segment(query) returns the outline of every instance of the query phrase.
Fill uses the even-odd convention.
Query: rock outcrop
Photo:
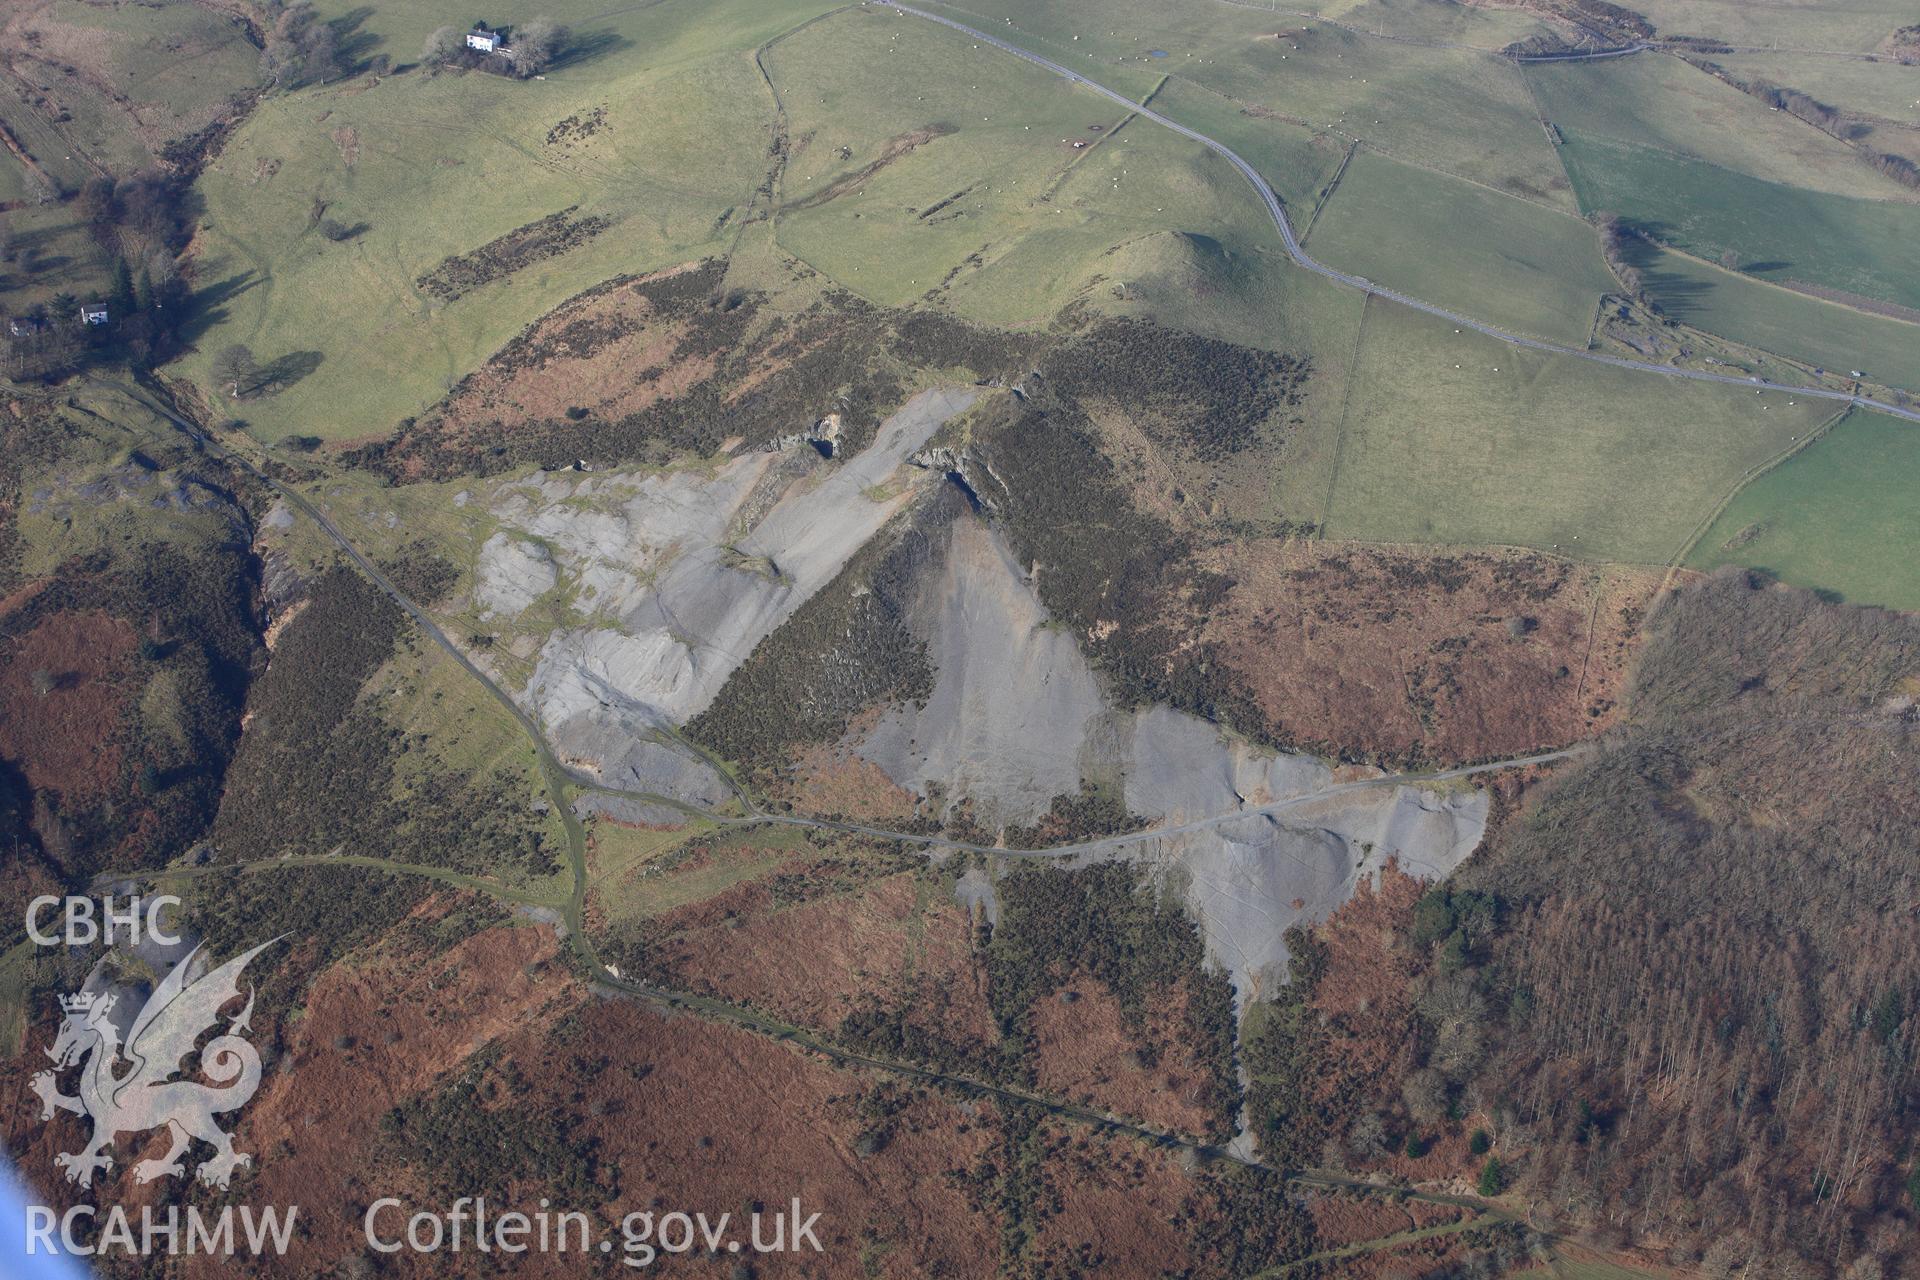
[[[517,617],[536,600],[558,585],[558,573],[551,553],[539,542],[505,532],[497,532],[484,543],[479,553],[475,599],[483,618],[510,620]]]
[[[708,470],[684,469],[649,475],[541,473],[500,490],[493,513],[518,532],[504,539],[549,548],[559,581],[571,588],[573,605],[595,624],[557,630],[546,640],[522,699],[548,728],[561,754],[610,778],[638,779],[642,788],[706,803],[714,783],[705,764],[683,776],[656,757],[673,749],[650,737],[651,730],[684,724],[706,707],[739,664],[913,499],[913,486],[898,483],[895,472],[943,423],[969,407],[977,392],[948,388],[919,394],[881,425],[871,446],[848,459],[822,459],[808,438],[779,451],[749,453]],[[837,423],[829,416],[819,437],[837,441]]]

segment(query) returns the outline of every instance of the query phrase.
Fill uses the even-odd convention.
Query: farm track
[[[910,1061],[850,1049],[809,1029],[753,1008],[679,989],[613,977],[589,950],[581,951],[582,933],[569,919],[571,941],[591,965],[583,977],[595,985],[672,1013],[683,1013],[783,1041],[843,1067],[874,1070],[970,1096],[1038,1110],[1056,1118],[1192,1154],[1198,1158],[1273,1173],[1295,1185],[1321,1191],[1385,1195],[1466,1209],[1478,1215],[1420,1233],[1399,1233],[1336,1250],[1339,1255],[1391,1247],[1423,1235],[1438,1234],[1495,1222],[1522,1222],[1518,1216],[1471,1197],[1419,1191],[1392,1184],[1311,1169],[1284,1169],[1174,1131],[1164,1130],[1043,1093]],[[518,906],[565,910],[553,899],[438,868],[357,855],[287,855],[258,861],[161,870],[147,877],[160,883],[188,881],[224,872],[258,874],[280,869],[347,866],[417,877],[490,895]],[[1263,1275],[1280,1275],[1296,1262]],[[1320,1254],[1299,1261],[1310,1262],[1335,1254]]]
[[[1380,787],[1442,782],[1569,759],[1591,750],[1588,744],[1425,773],[1389,774],[1335,785],[1263,805],[1236,809],[1182,823],[1032,850],[1019,850],[864,824],[812,818],[762,810],[722,763],[675,734],[671,745],[714,769],[729,784],[744,815],[717,813],[667,796],[612,786],[559,761],[538,722],[438,626],[428,611],[403,593],[328,515],[298,491],[273,478],[243,454],[227,448],[161,398],[129,384],[108,381],[104,384],[166,418],[210,453],[241,466],[324,532],[374,585],[396,603],[424,633],[503,706],[534,745],[544,768],[555,781],[555,801],[560,803],[567,788],[670,806],[730,827],[775,825],[864,836],[948,852],[975,853],[1027,860],[1054,859],[1106,853],[1150,840],[1199,832],[1233,822],[1270,816],[1331,798]],[[571,817],[571,806],[561,803],[563,817]]]
[[[1334,281],[1430,315],[1513,346],[1676,379],[1783,392],[1858,406],[1920,424],[1920,412],[1854,393],[1671,367],[1603,353],[1517,334],[1326,265],[1311,257],[1299,242],[1278,193],[1247,160],[1220,141],[1135,102],[1131,98],[1061,64],[948,17],[893,0],[871,0],[876,5],[940,24],[994,49],[1010,54],[1122,105],[1161,126],[1204,147],[1228,162],[1255,190],[1264,203],[1290,258],[1299,266]]]
[[[1442,1234],[1485,1223],[1520,1220],[1472,1198],[1414,1192],[1366,1180],[1308,1171],[1287,1170],[1051,1097],[921,1065],[847,1050],[800,1027],[727,1002],[650,984],[613,979],[596,958],[582,928],[586,873],[582,832],[564,797],[570,787],[674,804],[668,798],[605,786],[557,760],[538,723],[477,665],[320,510],[302,495],[274,480],[246,457],[209,438],[200,426],[175,411],[166,399],[123,384],[109,384],[159,413],[208,451],[240,464],[319,527],[375,585],[396,602],[428,636],[497,699],[531,739],[567,825],[576,885],[565,909],[576,951],[591,964],[588,980],[636,999],[786,1040],[841,1065],[878,1070],[977,1096],[1040,1109],[1060,1118],[1230,1163],[1277,1172],[1296,1184],[1321,1190],[1392,1194],[1474,1210],[1482,1215],[1415,1234]],[[1264,806],[1237,810],[1178,825],[1037,850],[1011,850],[877,827],[761,812],[734,783],[746,816],[705,815],[730,826],[779,825],[863,835],[939,849],[1025,858],[1056,858],[1103,852],[1131,844],[1271,814],[1363,788],[1448,780],[1570,758],[1591,749],[1578,747],[1430,773],[1386,776],[1339,785]],[[1294,262],[1320,275],[1459,324],[1510,344],[1690,380],[1754,386],[1756,380],[1667,368],[1514,335],[1327,267],[1308,256],[1296,239],[1278,196],[1250,165],[1227,147],[1057,64],[938,15],[886,0],[889,7],[946,25],[1102,94],[1225,157],[1262,196]],[[426,877],[526,905],[558,905],[558,901],[440,869],[353,855],[314,855],[243,865],[241,871],[346,864]],[[1848,393],[1762,382],[1759,387],[1834,400],[1920,422],[1920,414]],[[1266,1274],[1281,1274],[1297,1265],[1402,1243],[1397,1235],[1309,1257]],[[237,868],[229,865],[159,873],[182,877]],[[1612,57],[1641,51],[1642,46],[1581,57]],[[650,7],[652,0],[609,12]]]
[[[685,805],[665,798],[619,790],[585,779],[558,761],[533,718],[452,643],[420,606],[404,594],[312,503],[266,474],[248,458],[225,447],[172,407],[168,398],[125,383],[105,380],[101,383],[165,418],[207,453],[241,466],[313,521],[361,571],[506,708],[531,739],[567,834],[572,885],[565,900],[436,867],[344,853],[284,856],[252,862],[163,869],[152,876],[157,880],[190,880],[225,871],[253,874],[279,869],[349,866],[417,877],[495,897],[518,906],[560,911],[582,981],[651,1005],[775,1038],[844,1067],[874,1070],[967,1095],[1040,1110],[1053,1117],[1192,1154],[1201,1159],[1271,1172],[1298,1186],[1331,1192],[1392,1195],[1473,1210],[1485,1221],[1523,1221],[1478,1199],[1411,1189],[1322,1171],[1280,1168],[1228,1149],[1044,1094],[921,1063],[852,1050],[812,1030],[719,998],[614,976],[598,955],[585,929],[585,897],[588,884],[584,831],[567,798],[570,787]],[[734,826],[773,824],[859,834],[941,848],[1026,857],[1055,857],[1259,815],[1363,787],[1459,777],[1569,757],[1589,748],[1578,748],[1422,775],[1362,780],[1275,804],[1162,829],[1044,850],[1011,851],[874,827],[768,814],[720,820]],[[739,802],[752,809],[743,792]]]
[[[567,830],[576,886],[568,912],[578,940],[587,882],[583,831],[570,803],[570,791],[591,791],[673,806],[730,827],[773,825],[857,835],[938,850],[1031,859],[1057,859],[1113,852],[1134,844],[1210,829],[1228,823],[1265,817],[1366,788],[1440,782],[1567,759],[1591,749],[1587,745],[1423,774],[1388,775],[1339,785],[1262,806],[1234,810],[1181,824],[1032,850],[1011,850],[934,835],[764,811],[721,763],[676,735],[672,745],[714,768],[734,792],[740,816],[691,807],[664,796],[609,786],[558,760],[540,725],[520,704],[443,632],[427,611],[400,591],[328,516],[302,494],[272,478],[251,460],[208,436],[201,425],[177,411],[165,395],[155,396],[144,388],[108,380],[107,385],[164,417],[201,447],[243,467],[318,526],[375,586],[397,603],[416,625],[502,705],[531,742]],[[1688,380],[1793,392],[1884,412],[1918,422],[1920,414],[1849,393],[1670,368],[1579,349],[1511,333],[1333,269],[1313,260],[1300,245],[1277,193],[1246,160],[1221,143],[1054,62],[948,18],[889,0],[874,0],[884,6],[933,21],[1092,90],[1135,114],[1200,144],[1227,160],[1261,196],[1288,252],[1297,265],[1375,296],[1428,313],[1516,346]]]

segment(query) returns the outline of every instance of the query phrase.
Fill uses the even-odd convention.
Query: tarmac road
[[[1225,159],[1244,177],[1262,199],[1294,263],[1317,274],[1518,347],[1580,358],[1598,363],[1684,380],[1741,386],[1845,403],[1920,423],[1920,412],[1844,391],[1776,383],[1754,378],[1682,369],[1595,352],[1515,334],[1330,267],[1309,256],[1299,242],[1276,192],[1252,165],[1225,144],[1165,116],[1065,66],[945,16],[890,0],[869,1],[946,26],[986,45],[1022,59],[1103,96],[1134,113],[1203,146]]]

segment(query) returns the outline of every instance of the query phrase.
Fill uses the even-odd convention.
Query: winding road
[[[1033,850],[1012,850],[925,834],[765,811],[720,764],[682,740],[674,745],[714,768],[733,790],[743,815],[719,814],[664,796],[610,786],[563,763],[555,754],[543,730],[529,712],[441,630],[432,616],[403,592],[318,507],[294,489],[275,480],[249,458],[208,437],[201,426],[146,389],[111,380],[106,384],[169,420],[201,446],[244,467],[313,522],[347,555],[364,575],[403,609],[415,624],[503,706],[534,745],[573,839],[579,838],[571,808],[560,793],[569,787],[672,806],[729,826],[776,825],[856,834],[934,849],[1032,859],[1069,857],[1110,852],[1131,845],[1278,813],[1349,792],[1375,787],[1439,782],[1566,759],[1591,748],[1583,746],[1423,774],[1386,775],[1337,785],[1263,805],[1235,809],[1193,821]],[[1857,406],[1920,423],[1920,412],[1850,393],[1670,367],[1595,352],[1512,333],[1320,263],[1302,248],[1276,191],[1249,162],[1220,141],[1169,118],[1065,66],[948,17],[893,0],[863,0],[939,24],[1099,94],[1130,111],[1205,147],[1230,163],[1261,197],[1291,259],[1303,269],[1519,347],[1680,379],[1787,392]]]
[[[423,632],[503,705],[534,746],[568,835],[572,885],[564,911],[573,947],[596,983],[651,1002],[777,1037],[843,1064],[877,1069],[1017,1105],[1037,1106],[1059,1117],[1263,1169],[1271,1166],[1087,1107],[1006,1085],[848,1048],[826,1037],[722,1000],[614,977],[600,960],[583,925],[587,881],[583,833],[565,792],[574,787],[688,807],[663,797],[603,785],[567,766],[555,756],[538,722],[442,631],[428,612],[408,597],[313,502],[269,475],[246,456],[227,448],[161,397],[125,383],[106,383],[173,423],[200,446],[247,469],[324,532],[371,582],[396,602]],[[1218,154],[1234,166],[1262,198],[1294,263],[1323,276],[1513,345],[1686,380],[1749,386],[1836,401],[1920,422],[1920,413],[1844,392],[1676,369],[1518,336],[1326,266],[1311,258],[1299,244],[1278,195],[1250,164],[1222,143],[1167,118],[1061,65],[940,15],[887,0],[873,2],[941,24],[1090,89]],[[1099,852],[1276,813],[1360,789],[1444,781],[1565,759],[1591,748],[1577,747],[1424,774],[1388,775],[1329,786],[1307,794],[1174,825],[1035,850],[1006,850],[930,835],[762,811],[735,785],[744,816],[705,815],[727,825],[773,824],[859,834],[932,848],[1024,858],[1059,858]],[[455,876],[441,869],[366,858],[323,856],[272,861],[273,866],[345,864],[430,876],[513,900],[533,901],[473,877]],[[1328,1173],[1284,1171],[1293,1181],[1325,1189],[1383,1193],[1389,1188]],[[1415,1192],[1412,1198],[1487,1212],[1487,1217],[1439,1229],[1460,1229],[1508,1216],[1473,1199]],[[224,866],[169,870],[161,875],[188,876],[230,870]]]
[[[948,17],[893,0],[867,0],[873,4],[941,24],[983,44],[1012,55],[1107,98],[1131,112],[1209,149],[1234,167],[1262,199],[1290,257],[1298,266],[1327,278],[1518,347],[1683,380],[1776,391],[1848,404],[1920,423],[1920,412],[1851,392],[1771,382],[1762,379],[1675,368],[1515,334],[1329,266],[1311,257],[1300,244],[1277,192],[1247,160],[1220,141],[1176,121],[1068,67]]]

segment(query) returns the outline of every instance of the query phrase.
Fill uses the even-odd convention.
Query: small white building
[[[110,316],[108,307],[103,304],[83,304],[79,311],[79,317],[83,324],[90,325],[103,325],[108,323]]]
[[[502,50],[504,43],[504,36],[499,32],[487,30],[482,26],[468,32],[465,39],[468,48],[487,54],[493,54]]]

